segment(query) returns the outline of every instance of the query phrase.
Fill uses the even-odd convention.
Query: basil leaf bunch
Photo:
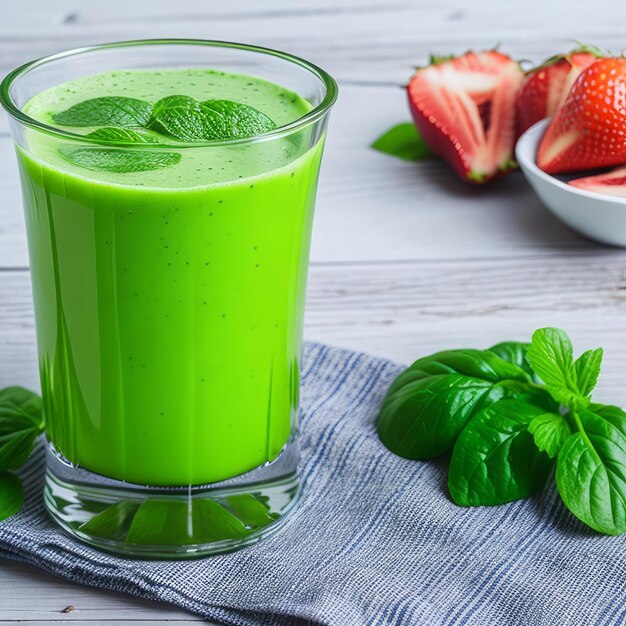
[[[8,387],[0,391],[0,520],[10,517],[21,509],[24,496],[21,480],[9,470],[16,470],[24,464],[32,452],[36,438],[42,433],[44,424],[43,419],[41,398],[32,392],[20,387]]]
[[[406,458],[423,460],[451,451],[447,486],[454,502],[463,506],[498,505],[533,495],[543,488],[556,463],[556,485],[564,504],[581,521],[601,533],[615,535],[626,532],[626,413],[617,407],[593,403],[590,397],[600,374],[603,349],[589,350],[574,360],[572,344],[564,330],[543,327],[535,332],[530,343],[504,342],[486,350],[455,350],[437,353],[418,360],[400,374],[389,388],[379,414],[377,426],[380,439],[389,450]]]

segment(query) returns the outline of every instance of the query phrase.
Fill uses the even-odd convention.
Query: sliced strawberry
[[[434,59],[430,66],[418,69],[408,85],[408,94],[411,111],[415,122],[429,148],[448,162],[463,179],[473,183],[481,184],[514,167],[513,150],[515,137],[514,102],[516,93],[523,79],[523,73],[518,63],[496,51],[476,53],[469,52],[457,58]]]
[[[517,133],[518,137],[526,130],[542,119],[553,116],[563,103],[575,80],[582,71],[598,59],[598,52],[592,48],[588,48],[583,51],[574,51],[569,54],[556,56],[546,61],[540,66],[527,73],[524,82],[517,95],[516,102]]]
[[[575,81],[564,103],[554,116],[541,140],[537,156],[537,165],[546,172],[553,174],[618,165],[626,163],[626,58],[607,58],[598,60],[585,69]]]
[[[580,178],[569,182],[569,184],[578,188],[602,194],[615,196],[626,197],[626,165],[607,173]]]

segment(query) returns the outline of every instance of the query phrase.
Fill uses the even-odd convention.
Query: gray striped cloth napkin
[[[0,525],[0,555],[28,562],[77,582],[173,603],[216,621],[239,625],[322,624],[345,626],[402,624],[453,625],[626,624],[626,538],[602,537],[587,530],[564,510],[553,488],[534,499],[500,507],[463,509],[454,505],[446,495],[446,462],[415,462],[398,458],[385,450],[377,439],[374,423],[385,389],[401,367],[388,361],[319,345],[306,347],[303,378],[301,428],[303,500],[281,531],[239,552],[187,562],[129,561],[104,554],[66,538],[50,522],[41,505],[42,454],[38,453],[26,469],[27,503],[22,512]]]

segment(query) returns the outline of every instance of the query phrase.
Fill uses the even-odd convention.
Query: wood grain
[[[154,625],[154,620],[144,620],[146,613],[158,616],[159,621],[165,623],[173,622],[178,625],[202,622],[201,618],[167,604],[158,604],[121,594],[79,586],[35,569],[31,566],[8,561],[0,561],[0,622],[34,623],[41,624],[49,623],[96,624],[104,620],[124,623],[131,622],[134,626],[148,621]],[[72,607],[70,611],[64,612],[68,607]]]
[[[37,56],[40,50],[55,51],[110,40],[149,37],[196,37],[246,41],[285,49],[319,62],[343,81],[351,80],[402,83],[413,65],[423,62],[430,51],[444,53],[469,47],[487,48],[502,42],[510,52],[522,58],[537,58],[570,47],[575,38],[621,50],[626,13],[615,9],[617,5],[613,0],[597,0],[591,16],[589,3],[583,0],[527,1],[523,3],[479,1],[461,4],[456,0],[385,1],[379,0],[295,3],[284,0],[272,0],[261,5],[250,0],[225,4],[199,2],[195,0],[144,0],[132,2],[113,0],[107,3],[71,1],[48,3],[28,0],[33,9],[14,10],[0,25],[0,35],[12,45],[2,57],[1,70]]]

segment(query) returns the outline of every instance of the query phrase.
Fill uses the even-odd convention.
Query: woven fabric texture
[[[446,492],[446,462],[416,462],[402,459],[386,451],[375,434],[375,420],[384,392],[401,367],[383,359],[311,343],[305,350],[300,430],[302,502],[281,530],[255,545],[230,554],[182,562],[123,560],[70,540],[51,523],[41,503],[43,455],[39,448],[23,473],[27,489],[26,505],[19,514],[0,524],[0,555],[36,565],[75,582],[174,603],[220,623],[242,625],[323,624],[331,626],[412,625],[507,625],[580,624],[609,625],[626,623],[626,539],[600,536],[585,528],[564,509],[553,487],[534,499],[498,507],[465,509],[453,505]]]

